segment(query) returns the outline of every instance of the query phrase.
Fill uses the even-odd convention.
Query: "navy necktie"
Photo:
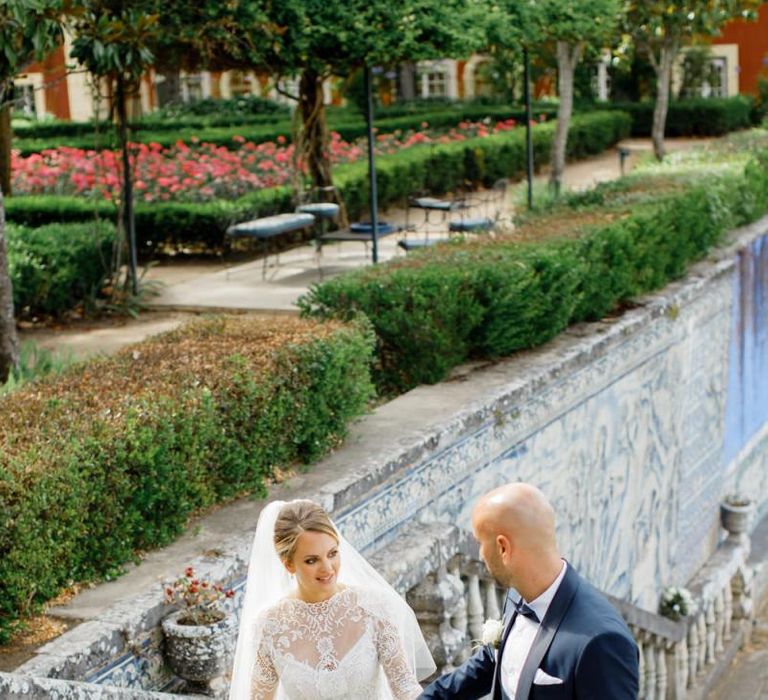
[[[528,618],[529,619],[538,624],[540,621],[535,611],[526,604],[521,597],[521,599],[514,603],[515,608],[518,614]]]

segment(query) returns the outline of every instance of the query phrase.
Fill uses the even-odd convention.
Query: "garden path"
[[[296,313],[294,302],[322,275],[326,278],[370,263],[370,252],[356,241],[324,246],[320,265],[312,245],[306,245],[280,254],[278,266],[276,256],[269,256],[265,279],[262,279],[262,259],[235,265],[224,262],[171,263],[154,266],[147,271],[145,279],[162,283],[160,294],[151,301],[150,311],[144,313],[137,319],[110,319],[76,324],[65,328],[26,329],[21,332],[22,341],[32,340],[45,349],[79,357],[111,352],[151,335],[174,328],[193,315],[203,312],[229,310],[274,313]],[[601,182],[618,178],[621,174],[618,147],[629,148],[630,155],[625,162],[625,172],[629,172],[640,156],[651,152],[650,139],[628,139],[598,156],[565,165],[564,184],[567,189],[585,189]],[[402,253],[393,236],[380,241],[380,259],[384,261]],[[702,139],[667,139],[669,151],[703,144]],[[502,221],[511,219],[515,203],[512,193],[508,192],[501,214]],[[395,223],[405,223],[406,211],[401,209],[384,212],[383,219]],[[547,174],[536,176],[539,182],[546,182]]]

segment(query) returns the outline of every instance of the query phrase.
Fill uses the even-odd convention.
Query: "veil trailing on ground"
[[[295,584],[277,555],[273,539],[275,522],[286,501],[275,501],[267,505],[260,514],[251,552],[229,695],[229,700],[249,700],[253,668],[259,642],[260,628],[259,619],[261,614],[295,590]],[[384,617],[396,627],[407,662],[419,680],[426,678],[434,672],[436,667],[422,635],[414,613],[404,600],[345,538],[339,534],[340,571],[338,580],[340,584],[362,590],[358,598],[359,604],[377,617]],[[278,689],[277,699],[283,697]]]

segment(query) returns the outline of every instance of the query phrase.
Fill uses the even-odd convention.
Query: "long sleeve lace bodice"
[[[421,688],[405,657],[397,631],[384,614],[377,614],[375,605],[362,604],[369,594],[354,588],[346,588],[321,603],[308,603],[295,599],[284,599],[266,611],[257,622],[259,639],[252,677],[251,700],[272,700],[279,685],[280,696],[290,700],[383,700],[387,698],[398,700],[412,700],[420,695]]]

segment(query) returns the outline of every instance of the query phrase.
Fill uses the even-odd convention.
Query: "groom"
[[[537,488],[522,482],[500,487],[482,497],[473,510],[472,523],[475,536],[480,545],[480,556],[493,576],[502,586],[514,588],[522,597],[510,594],[505,603],[505,623],[497,647],[485,646],[455,671],[436,680],[421,695],[422,699],[460,698],[466,700],[490,695],[493,700],[541,700],[545,699],[636,700],[639,691],[638,648],[621,617],[609,602],[560,557],[555,536],[555,516],[553,508]]]

